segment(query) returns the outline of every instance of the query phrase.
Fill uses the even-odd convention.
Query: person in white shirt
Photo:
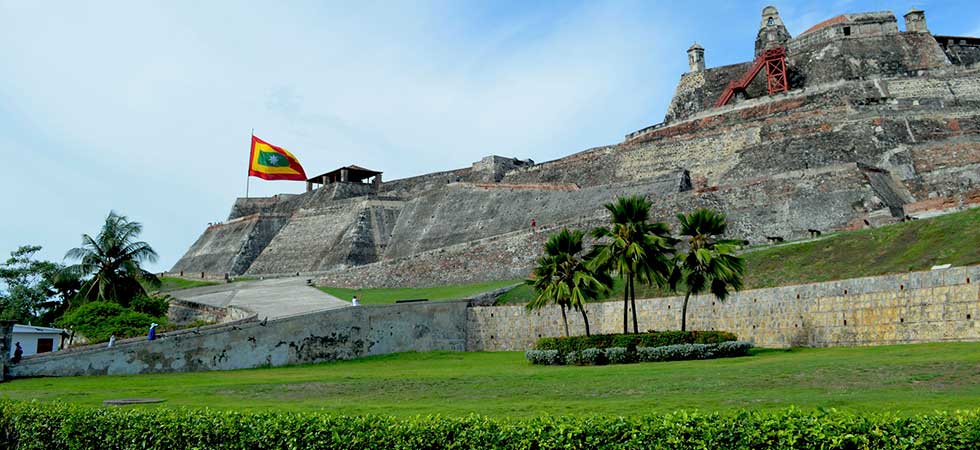
[[[112,348],[116,339],[114,335],[115,334],[111,335],[107,346],[108,348]]]
[[[352,299],[352,306],[359,306],[359,303],[358,299],[356,295],[354,295]]]

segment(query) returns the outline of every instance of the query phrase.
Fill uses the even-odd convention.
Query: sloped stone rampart
[[[733,332],[742,340],[748,340],[761,347],[813,346],[818,347],[870,345],[980,340],[980,265],[959,268],[873,277],[738,292],[722,303],[710,295],[694,296],[689,301],[688,328],[695,330],[723,330]],[[467,351],[525,350],[532,347],[538,338],[559,336],[562,328],[560,311],[555,307],[528,313],[523,306],[469,307]],[[680,329],[683,296],[637,300],[638,321],[641,331]],[[587,305],[591,333],[622,333],[623,303],[614,301]],[[568,314],[571,334],[584,334],[584,323],[580,314]]]

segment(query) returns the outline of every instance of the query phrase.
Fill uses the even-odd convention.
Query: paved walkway
[[[315,288],[306,285],[306,278],[278,278],[268,280],[239,282],[173,291],[168,294],[179,299],[220,307],[236,306],[255,312],[260,320],[267,317],[272,319],[312,312],[351,306],[350,302],[341,300]]]

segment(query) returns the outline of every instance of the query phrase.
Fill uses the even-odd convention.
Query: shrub
[[[580,352],[581,358],[581,363],[591,365],[604,365],[608,363],[604,349],[589,348],[591,349],[585,349]]]
[[[890,413],[867,414],[827,409],[806,412],[793,408],[776,411],[746,411],[726,414],[683,411],[659,415],[592,417],[547,416],[523,419],[498,419],[475,415],[464,417],[424,416],[405,418],[381,416],[343,416],[326,413],[242,412],[170,408],[146,409],[89,408],[67,404],[0,400],[0,448],[69,450],[110,449],[145,449],[150,450],[203,448],[212,449],[435,449],[439,448],[470,449],[625,449],[629,448],[776,449],[974,449],[980,432],[980,411],[937,412],[924,415],[902,416]]]
[[[602,348],[619,347],[626,348],[632,351],[639,347],[656,347],[681,344],[712,344],[738,340],[735,334],[722,331],[652,331],[647,333],[635,334],[613,334],[549,338],[540,338],[534,348],[541,350],[557,350],[564,354],[573,351],[579,351],[591,348]]]
[[[629,349],[622,347],[611,347],[605,349],[605,356],[610,364],[621,364],[634,362],[635,358],[634,359],[635,352],[628,351]]]
[[[638,347],[633,351],[623,347],[613,347],[605,349],[586,349],[579,351],[572,351],[562,355],[558,350],[530,350],[526,353],[526,357],[532,364],[548,364],[589,365],[618,364],[638,362],[650,362],[692,360],[745,356],[754,345],[744,341],[730,341],[717,344],[682,344],[654,347]]]
[[[126,308],[116,303],[96,301],[87,303],[68,313],[57,322],[60,326],[69,327],[84,336],[91,342],[104,342],[113,334],[118,338],[135,337],[146,333],[151,323],[156,322],[161,324],[165,323],[165,318],[155,317]]]
[[[170,304],[166,297],[158,296],[138,296],[131,301],[130,308],[137,312],[146,314],[155,317],[165,317],[168,312]]]
[[[564,360],[559,356],[561,356],[557,350],[532,350],[534,349],[526,351],[525,355],[526,359],[533,364],[556,365],[563,364]]]

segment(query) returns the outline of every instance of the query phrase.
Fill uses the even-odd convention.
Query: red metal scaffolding
[[[739,79],[730,82],[716,103],[716,107],[726,105],[734,96],[738,92],[743,92],[762,69],[766,69],[768,92],[771,95],[778,92],[785,92],[789,90],[785,58],[785,47],[776,47],[765,51],[757,58],[749,71]]]

